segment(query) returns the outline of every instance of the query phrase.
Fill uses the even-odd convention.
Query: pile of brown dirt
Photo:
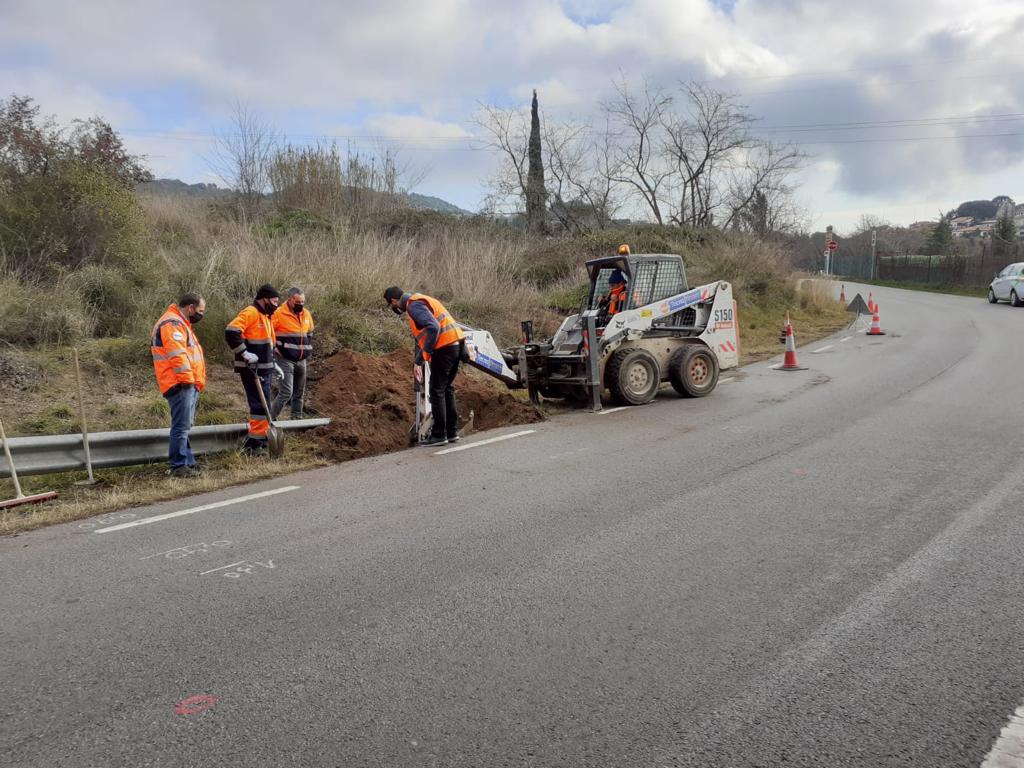
[[[326,455],[333,459],[344,460],[399,450],[408,447],[409,430],[414,422],[415,406],[411,355],[408,351],[400,350],[381,357],[373,357],[345,349],[321,361],[312,393],[312,403],[320,413],[333,419],[331,425],[318,431]],[[527,401],[515,398],[501,385],[469,371],[463,366],[455,385],[461,428],[472,410],[474,414],[473,431],[543,420],[543,415]]]

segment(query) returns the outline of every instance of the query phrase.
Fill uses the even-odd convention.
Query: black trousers
[[[433,350],[430,362],[429,398],[433,417],[432,437],[454,437],[457,432],[457,415],[454,383],[458,370],[461,356],[462,342]]]

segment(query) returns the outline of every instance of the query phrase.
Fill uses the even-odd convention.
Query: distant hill
[[[189,184],[177,179],[157,179],[152,181],[139,184],[136,189],[141,193],[157,196],[165,195],[170,196],[179,195],[193,197],[220,197],[230,195],[232,190],[221,188],[214,184],[206,183]]]
[[[140,184],[137,189],[140,193],[157,196],[182,196],[208,198],[228,196],[233,192],[229,189],[219,187],[215,184],[203,183],[189,184],[177,179],[158,179]],[[469,216],[473,213],[437,197],[415,193],[410,193],[405,196],[409,206],[415,209],[436,211],[455,216]]]
[[[422,210],[432,210],[456,216],[469,216],[473,213],[444,200],[436,197],[414,193],[410,193],[406,196],[410,207]]]

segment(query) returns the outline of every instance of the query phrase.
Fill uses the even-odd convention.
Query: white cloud
[[[378,3],[262,0],[237,3],[202,0],[115,2],[7,0],[0,6],[0,48],[39,52],[24,64],[0,54],[0,89],[34,95],[45,109],[65,118],[100,113],[121,127],[141,123],[170,129],[189,119],[206,131],[223,120],[226,105],[237,98],[285,122],[290,132],[304,119],[308,134],[345,121],[347,132],[400,137],[435,169],[426,187],[459,191],[460,202],[481,197],[481,152],[455,151],[441,138],[471,133],[469,119],[478,101],[523,104],[536,86],[545,115],[587,117],[606,94],[611,78],[620,73],[636,81],[647,75],[668,85],[685,78],[705,79],[740,93],[765,126],[862,123],[847,130],[799,130],[771,135],[800,142],[830,169],[827,185],[809,168],[804,179],[822,216],[891,200],[894,206],[932,205],[943,194],[953,198],[1002,194],[1024,148],[1019,136],[855,144],[853,140],[951,136],[960,133],[1024,133],[1024,121],[885,127],[882,121],[1024,113],[1024,76],[1017,51],[1024,36],[1024,6],[1017,0],[868,0],[860,1],[738,0],[730,5],[704,0],[532,0],[512,4],[497,0],[382,0]],[[128,141],[160,156],[159,172],[196,168],[192,142],[137,136]],[[167,89],[188,93],[190,114],[167,117],[130,95]]]

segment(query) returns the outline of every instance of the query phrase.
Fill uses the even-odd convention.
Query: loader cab
[[[590,280],[590,292],[584,309],[600,309],[601,298],[610,294],[609,279],[615,270],[620,270],[627,276],[627,300],[622,310],[635,309],[685,292],[688,288],[684,266],[681,256],[668,254],[640,254],[636,255],[607,257],[585,262]],[[661,322],[668,325],[684,324],[674,315]]]

